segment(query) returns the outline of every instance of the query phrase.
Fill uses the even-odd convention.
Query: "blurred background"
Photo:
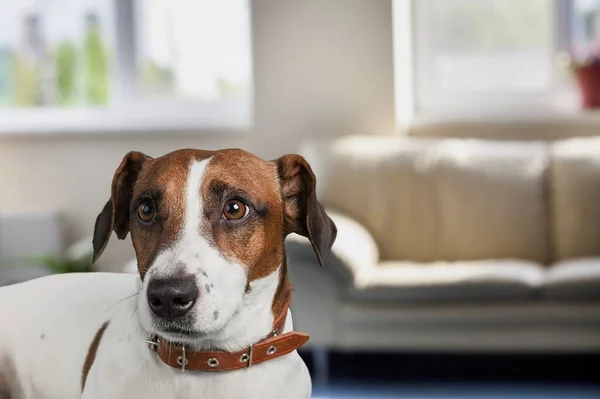
[[[599,398],[600,391],[600,0],[0,0],[0,286],[52,273],[106,271],[136,273],[131,241],[113,239],[97,265],[91,266],[91,237],[94,221],[109,196],[111,178],[123,155],[134,149],[156,157],[176,149],[241,147],[269,160],[290,152],[302,153],[311,164],[318,178],[318,194],[338,226],[339,234],[330,260],[320,269],[307,241],[294,235],[287,243],[294,291],[292,305],[296,329],[312,335],[302,352],[315,381],[315,398]]]

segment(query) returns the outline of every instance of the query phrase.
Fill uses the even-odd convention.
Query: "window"
[[[574,5],[573,20],[573,51],[576,58],[585,57],[591,50],[600,48],[600,0],[575,0],[573,4]]]
[[[81,115],[92,116],[97,112],[140,121],[161,115],[161,119],[187,120],[189,126],[244,126],[250,123],[252,84],[249,0],[0,0],[0,120],[6,122],[14,115],[23,116],[22,111],[29,111],[28,115],[53,114],[81,121]]]
[[[594,41],[598,43],[600,0],[413,0],[413,50],[416,110],[420,113],[433,113],[473,108],[494,110],[551,107],[567,98],[570,89],[568,72],[560,62],[559,54],[566,51],[583,54],[590,49]]]
[[[22,1],[0,0],[0,105],[4,107],[73,106],[81,104],[107,104],[110,89],[108,57],[114,53],[114,37],[109,34],[113,25],[112,10],[109,3],[99,1],[86,7],[75,1]]]

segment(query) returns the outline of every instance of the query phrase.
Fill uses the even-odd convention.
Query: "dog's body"
[[[310,397],[310,386],[308,372],[300,357],[295,353],[244,370],[211,373],[203,372],[185,373],[162,364],[144,341],[144,333],[135,320],[136,296],[123,300],[140,290],[140,278],[134,274],[92,274],[58,275],[4,288],[0,292],[0,304],[16,303],[20,306],[0,308],[0,318],[11,328],[0,330],[0,371],[8,384],[0,392],[0,398],[20,399],[131,398],[161,399],[166,398],[255,398]],[[110,322],[103,335],[92,367],[89,371],[83,396],[81,383],[84,362],[96,333],[108,319]],[[289,314],[286,325],[291,329],[291,318]],[[39,302],[39,296],[45,296],[46,300]],[[64,303],[71,303],[72,307],[67,307]]]
[[[52,276],[0,289],[0,399],[69,399],[240,398],[309,398],[311,394],[310,378],[305,365],[295,350],[258,364],[231,371],[211,371],[181,370],[164,363],[147,342],[155,336],[176,346],[184,345],[191,351],[220,351],[227,354],[243,351],[271,335],[276,318],[281,314],[286,318],[284,334],[293,330],[291,312],[283,305],[290,292],[283,242],[286,235],[295,232],[309,237],[320,261],[335,239],[335,227],[316,200],[314,192],[314,177],[304,159],[288,155],[270,163],[239,150],[212,152],[182,150],[154,160],[140,153],[128,153],[114,176],[111,199],[97,219],[94,235],[95,259],[102,252],[113,229],[121,239],[130,232],[138,260],[140,275],[94,273]]]

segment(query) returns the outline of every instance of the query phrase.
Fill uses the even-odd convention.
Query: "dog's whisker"
[[[127,320],[127,322],[123,331],[125,335],[128,331],[130,331],[129,328],[133,319],[133,317],[137,311],[138,309],[137,304],[134,309],[129,316]]]
[[[139,291],[122,299],[118,301],[112,305],[107,308],[107,310],[108,310],[121,303],[127,300],[128,299],[132,298],[140,293]]]
[[[128,323],[130,323],[134,315],[137,311],[138,310],[138,306],[136,305],[133,311],[130,315],[128,321]]]

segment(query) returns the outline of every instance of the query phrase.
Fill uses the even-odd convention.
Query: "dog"
[[[110,198],[96,219],[93,238],[94,263],[104,250],[113,231],[120,240],[130,234],[140,274],[110,273],[79,273],[54,275],[0,288],[0,399],[82,399],[310,398],[312,389],[308,369],[296,351],[309,337],[294,330],[289,308],[291,287],[288,277],[284,241],[287,234],[296,233],[308,238],[321,266],[335,240],[337,229],[316,196],[316,179],[306,159],[292,153],[269,162],[238,148],[213,151],[183,149],[156,158],[137,152],[127,153],[113,176]]]

